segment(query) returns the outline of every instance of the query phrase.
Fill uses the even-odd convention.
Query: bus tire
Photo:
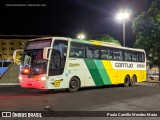
[[[135,74],[134,76],[133,74],[132,79],[130,79],[130,86],[135,86],[136,81],[137,83],[137,78]]]
[[[130,83],[130,77],[127,75],[124,80],[124,87],[128,87]]]
[[[78,90],[80,87],[80,80],[76,77],[72,77],[70,81],[68,91],[70,92],[74,92],[78,91]]]

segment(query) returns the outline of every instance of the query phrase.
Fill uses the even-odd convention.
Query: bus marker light
[[[41,77],[40,79],[43,81],[47,80],[46,79],[46,77]]]
[[[39,77],[35,75],[34,78],[38,78]]]

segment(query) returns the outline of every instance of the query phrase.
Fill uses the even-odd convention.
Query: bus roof
[[[124,47],[118,44],[114,43],[101,41],[95,40],[84,40],[74,39],[67,37],[41,37],[43,38],[39,38],[28,40],[31,41],[41,40],[48,39],[64,39],[70,41],[72,41],[80,43],[84,43],[92,45],[103,46],[115,48],[124,49],[136,51],[146,52],[142,49],[133,48],[125,47]]]

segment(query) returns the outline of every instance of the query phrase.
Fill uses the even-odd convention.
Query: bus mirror
[[[23,52],[23,49],[17,49],[19,50],[15,50],[13,54],[13,59],[15,63],[19,64],[21,60],[21,58],[20,60],[21,56],[19,53],[19,55],[16,53],[20,52],[18,53]]]
[[[17,58],[17,52],[23,52],[23,49],[18,49],[20,50],[15,50],[13,54],[13,60],[16,60]]]
[[[45,47],[43,50],[43,59],[47,60],[48,58],[48,51],[53,48],[49,47]]]

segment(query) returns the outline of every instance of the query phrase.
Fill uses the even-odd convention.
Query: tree
[[[133,32],[136,36],[136,42],[134,44],[135,47],[141,48],[145,50],[146,51],[147,59],[150,65],[153,66],[158,66],[160,69],[160,1],[158,0],[154,0],[151,5],[149,9],[147,11],[143,12],[133,20],[132,25]]]
[[[100,34],[98,35],[93,36],[89,39],[93,39],[99,41],[110,42],[115,43],[121,45],[119,41],[114,39],[114,38],[110,36],[107,34]]]

